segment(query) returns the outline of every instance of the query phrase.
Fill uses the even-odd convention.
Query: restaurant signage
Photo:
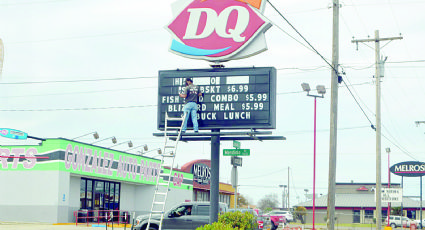
[[[410,177],[415,177],[424,176],[425,174],[425,164],[424,162],[414,161],[406,161],[408,162],[403,162],[393,165],[390,169],[391,172],[396,175]]]
[[[172,36],[172,40],[170,48],[170,52],[187,58],[200,59],[217,62],[244,58],[255,55],[268,49],[267,48],[264,34],[272,25],[268,19],[262,15],[266,1],[262,0],[180,0],[172,5],[174,18],[167,27]]]

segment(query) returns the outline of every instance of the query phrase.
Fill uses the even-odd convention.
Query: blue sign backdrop
[[[18,130],[6,128],[0,128],[0,136],[13,139],[19,139],[23,140],[27,139],[27,133]]]
[[[424,162],[414,161],[408,161],[406,162],[402,162],[391,166],[390,171],[394,174],[400,176],[413,177],[417,177],[424,176],[425,174],[425,164]]]

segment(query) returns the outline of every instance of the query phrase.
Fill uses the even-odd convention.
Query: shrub
[[[251,213],[247,212],[242,213],[239,211],[235,212],[229,212],[222,214],[219,215],[218,222],[216,222],[199,227],[195,230],[248,230],[257,229],[257,223],[254,216]]]
[[[248,230],[253,229],[258,227],[254,225],[258,224],[257,223],[253,214],[246,212],[243,213],[239,211],[235,212],[228,212],[221,215],[219,217],[218,221],[222,223],[231,225],[234,229],[235,228],[242,230]]]
[[[231,225],[226,224],[219,222],[213,222],[215,223],[205,225],[201,227],[196,228],[196,230],[234,230]]]

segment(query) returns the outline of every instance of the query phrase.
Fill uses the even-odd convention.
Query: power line
[[[153,88],[158,88],[156,87],[142,87],[140,88],[136,88],[118,89],[102,90],[88,91],[72,92],[64,93],[60,93],[42,94],[25,95],[9,96],[0,96],[0,99],[11,98],[15,98],[32,97],[49,96],[68,95],[88,94],[99,93],[111,92],[124,91],[140,90],[144,89]]]
[[[376,129],[372,122],[367,115],[360,104],[359,103],[356,98],[351,91],[348,86],[345,82],[346,81],[343,81],[346,87],[355,101],[358,106],[365,116],[369,122],[371,126],[370,127],[375,130],[376,130]]]
[[[41,112],[60,111],[70,111],[89,110],[98,110],[117,109],[126,109],[151,107],[155,107],[158,105],[136,105],[134,106],[121,106],[101,107],[94,107],[88,108],[90,107],[84,108],[66,108],[46,109],[4,109],[0,110],[0,111],[5,112]]]
[[[16,44],[35,43],[39,43],[56,41],[71,40],[79,39],[94,38],[112,36],[119,36],[129,34],[143,33],[160,30],[158,29],[145,29],[147,30],[142,30],[132,31],[122,32],[108,33],[91,35],[81,36],[66,37],[58,38],[50,38],[38,40],[26,41],[9,42],[6,44],[11,45]]]
[[[270,1],[271,0],[267,0],[267,1],[272,7],[290,26],[309,46],[310,47],[314,50],[314,52],[318,55],[333,69],[337,76],[339,76],[338,70],[327,61],[324,57],[324,56],[319,53],[310,43],[293,25],[284,17],[282,13],[278,10],[277,9]]]
[[[157,78],[157,76],[153,76],[149,77],[136,77],[118,78],[98,79],[90,79],[70,80],[56,80],[46,81],[26,82],[8,82],[0,83],[0,85],[10,85],[29,84],[37,84],[56,83],[67,83],[84,82],[88,82],[107,81],[128,80],[143,79]]]

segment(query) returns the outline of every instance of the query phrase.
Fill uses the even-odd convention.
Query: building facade
[[[335,213],[338,223],[361,223],[365,224],[374,223],[376,220],[375,183],[336,183],[335,204]],[[403,212],[403,215],[411,219],[420,219],[420,201],[412,199],[407,197],[403,197],[403,202],[393,203],[390,208],[402,208]],[[315,219],[317,223],[322,223],[326,222],[327,212],[327,195],[316,196],[315,205]],[[312,214],[313,204],[312,200],[310,200],[298,204],[295,206],[304,206],[307,210],[306,221],[311,224],[312,220]],[[387,202],[382,202],[382,208],[381,213],[382,221],[384,221],[387,216],[388,204]],[[400,184],[395,183],[391,183],[391,188],[401,188]],[[383,189],[389,185],[387,184],[382,184]],[[425,217],[425,211],[421,214]]]
[[[207,159],[197,159],[189,162],[183,165],[180,170],[189,173],[193,175],[193,188],[192,201],[210,201],[210,190],[211,168],[211,161]],[[235,207],[234,196],[235,190],[232,185],[220,182],[219,187],[219,201],[227,204],[229,208]]]
[[[80,142],[61,138],[43,140],[39,145],[17,146],[0,146],[0,153],[1,158],[0,177],[2,188],[0,199],[0,221],[40,222],[53,223],[67,223],[76,221],[75,212],[81,210],[119,210],[136,216],[150,212],[156,182],[155,178],[161,172],[167,173],[169,169],[162,168],[159,160]],[[173,172],[166,207],[168,209],[184,201],[192,200],[193,192],[193,174],[177,170]],[[159,182],[169,179],[161,176]]]

